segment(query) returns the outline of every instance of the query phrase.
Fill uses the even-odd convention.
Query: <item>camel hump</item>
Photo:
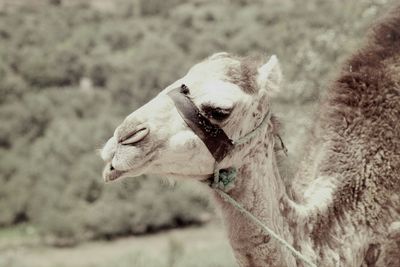
[[[400,4],[396,4],[389,9],[389,12],[380,19],[377,22],[372,28],[372,33],[371,31],[372,38],[372,42],[376,45],[389,50],[388,53],[392,53],[399,54],[400,52]],[[387,56],[393,56],[393,54]]]
[[[397,4],[389,8],[389,11],[379,19],[370,29],[367,39],[366,45],[350,59],[344,69],[344,74],[348,71],[353,72],[359,72],[366,68],[369,68],[375,70],[383,70],[385,65],[389,64],[390,66],[394,62],[386,62],[386,60],[393,61],[397,61],[400,56],[400,5]]]

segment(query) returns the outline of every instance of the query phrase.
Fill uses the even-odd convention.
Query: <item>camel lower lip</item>
[[[123,171],[114,170],[112,171],[111,171],[104,176],[104,180],[107,182],[115,180],[122,176],[122,175],[126,173],[127,172]]]

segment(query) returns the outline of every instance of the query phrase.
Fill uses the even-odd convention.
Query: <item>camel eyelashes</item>
[[[211,105],[205,105],[203,104],[201,108],[205,115],[210,119],[212,119],[216,121],[221,122],[227,118],[228,118],[232,110],[232,108],[223,108],[215,107]],[[180,87],[180,92],[186,96],[189,97],[190,93],[190,91],[189,87],[184,84],[183,83]]]
[[[207,117],[216,121],[221,122],[228,118],[231,113],[232,109],[227,109],[216,107],[209,105],[202,105],[202,110]]]

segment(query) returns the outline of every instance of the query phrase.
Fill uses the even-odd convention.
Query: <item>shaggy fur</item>
[[[323,151],[311,151],[306,163],[314,162],[317,166],[316,170],[303,173],[309,175],[330,177],[335,186],[331,203],[327,206],[327,210],[316,218],[310,234],[316,247],[337,246],[338,242],[330,237],[338,235],[337,225],[350,223],[356,230],[365,226],[368,232],[374,232],[378,241],[371,243],[367,255],[371,255],[382,249],[381,244],[388,249],[384,241],[391,223],[399,219],[400,209],[399,193],[400,187],[400,6],[396,6],[372,28],[366,46],[358,52],[344,65],[341,73],[328,92],[327,98],[321,107],[323,111],[315,133],[318,146],[323,147]],[[371,256],[366,258],[367,266],[373,266]],[[384,266],[385,252],[378,263]],[[399,255],[396,261],[391,257],[392,265],[394,261],[400,266]],[[302,179],[304,175],[299,175],[297,179]],[[322,160],[317,158],[322,156]]]
[[[245,92],[251,94],[255,94],[259,89],[257,85],[256,80],[258,69],[262,64],[265,59],[260,56],[250,56],[252,57],[239,58],[235,58],[240,62],[239,66],[233,66],[228,69],[227,73],[228,81],[233,83],[237,85]]]
[[[394,235],[390,229],[391,225],[400,219],[400,28],[400,6],[395,7],[371,29],[366,46],[356,53],[344,65],[338,78],[331,87],[325,100],[321,106],[322,112],[313,132],[308,155],[294,182],[297,186],[290,190],[293,199],[299,201],[300,206],[288,208],[298,215],[282,214],[289,222],[295,245],[306,252],[311,246],[310,258],[314,258],[322,266],[331,266],[336,263],[342,266],[352,266],[357,262],[356,258],[364,258],[363,266],[400,266],[400,256],[393,256],[400,252],[399,235]],[[231,240],[241,237],[237,245],[233,244],[241,266],[260,266],[261,262],[270,266],[279,265],[279,257],[268,254],[270,258],[260,261],[261,250],[251,253],[259,244],[257,240],[245,239],[244,234],[251,235],[241,225],[237,231],[231,227],[230,233],[234,232],[237,236],[231,236]],[[261,62],[252,58],[240,59],[240,68],[229,68],[228,75],[230,81],[238,85],[247,93],[254,94],[257,90],[255,86],[256,71]],[[259,197],[251,182],[248,180],[229,193],[256,213],[259,204],[254,202]],[[244,199],[243,194],[253,194],[252,201]],[[306,239],[310,237],[309,245],[295,240]],[[266,241],[267,237],[260,233],[255,236]],[[243,177],[252,177],[247,168]],[[239,222],[239,218],[231,217],[226,220]],[[270,197],[265,201],[271,201],[271,192],[263,192]],[[259,214],[267,220],[269,216]],[[268,242],[264,242],[264,246],[268,247]],[[243,244],[244,239],[248,244]],[[324,203],[319,204],[312,201]]]

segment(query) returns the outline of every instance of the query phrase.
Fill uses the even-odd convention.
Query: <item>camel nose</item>
[[[124,131],[124,133],[120,135],[120,137],[118,139],[118,143],[124,145],[134,145],[145,138],[149,133],[150,131],[148,127],[144,124],[142,124],[137,126],[132,130],[128,131]]]

